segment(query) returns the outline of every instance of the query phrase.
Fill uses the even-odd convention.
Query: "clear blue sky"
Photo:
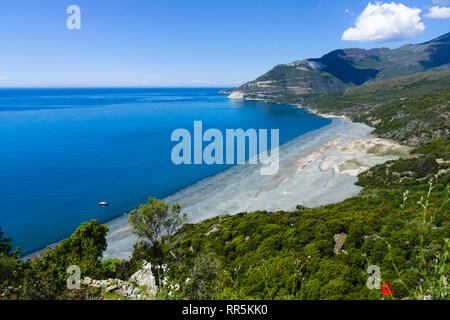
[[[354,47],[368,48],[385,46],[393,48],[406,43],[417,43],[426,41],[450,31],[450,19],[434,19],[423,16],[430,8],[437,5],[450,7],[450,0],[414,0],[394,1],[408,7],[421,9],[421,22],[426,26],[424,31],[405,40],[369,42],[347,41],[341,40],[344,30],[355,26],[355,20],[367,6],[369,1],[333,0],[328,1],[250,0],[219,1],[215,0],[43,0],[2,0],[0,4],[0,86],[233,86],[253,79],[277,64],[290,62],[299,59],[317,57],[337,48]],[[81,8],[81,30],[67,30],[66,25],[66,8],[73,3]]]

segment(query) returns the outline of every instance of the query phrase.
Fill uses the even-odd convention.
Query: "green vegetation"
[[[140,205],[138,209],[132,210],[129,215],[129,222],[132,227],[133,225],[133,232],[141,238],[145,240],[154,247],[159,247],[162,242],[160,238],[164,237],[170,240],[176,230],[180,228],[186,220],[186,215],[180,215],[181,208],[179,204],[172,204],[169,209],[169,205],[159,199],[149,198],[147,204]]]
[[[11,239],[3,237],[3,233],[0,227],[0,283],[4,282],[12,276],[15,269],[17,265],[17,259],[18,251],[12,253],[12,248]]]
[[[428,154],[437,159],[441,159],[445,161],[450,161],[450,143],[448,142],[449,138],[448,136],[446,139],[439,138],[422,145],[414,150],[412,153],[415,154]]]
[[[449,135],[450,111],[450,71],[441,71],[443,72],[422,73],[384,81],[372,82],[328,95],[301,97],[292,96],[288,99],[290,103],[301,103],[319,111],[323,113],[332,113],[338,115],[345,115],[357,122],[363,122],[375,128],[375,133],[381,137],[390,138],[407,145],[417,146],[437,138],[445,138]]]
[[[101,257],[103,252],[106,248],[106,237],[107,227],[98,223],[96,219],[91,221],[81,224],[71,237],[62,241],[53,248],[48,248],[37,257],[26,261],[14,261],[14,267],[6,279],[1,279],[0,289],[0,293],[3,298],[12,299],[51,300],[58,299],[99,299],[99,293],[94,290],[87,289],[71,290],[67,289],[66,282],[70,275],[66,269],[73,264],[79,266],[83,276],[96,276],[103,272]]]
[[[150,198],[148,203],[133,211],[130,220],[143,240],[137,243],[130,262],[113,259],[101,261],[102,252],[106,249],[106,227],[95,220],[81,225],[71,237],[42,253],[40,257],[25,261],[18,261],[7,239],[0,235],[0,297],[7,299],[119,299],[119,296],[83,286],[81,290],[68,290],[66,286],[68,265],[79,265],[82,275],[98,279],[112,278],[126,280],[141,267],[144,259],[152,262],[158,286],[157,299],[424,299],[449,299],[448,290],[450,220],[448,151],[450,143],[449,138],[433,140],[412,151],[412,157],[385,162],[358,175],[358,184],[364,187],[359,195],[342,202],[315,208],[298,207],[292,212],[271,212],[261,211],[220,216],[195,224],[185,224],[175,233],[176,228],[184,222],[178,205],[170,206],[159,200]],[[380,280],[385,287],[389,282],[392,295],[384,295],[380,289],[369,289],[366,284],[370,275],[367,271],[370,265],[378,266],[381,272]],[[334,238],[335,234],[347,234],[341,249],[336,252]]]
[[[411,222],[417,226],[418,234],[418,245],[415,251],[415,260],[411,268],[401,271],[400,272],[393,257],[391,245],[384,239],[380,237],[379,238],[385,241],[388,247],[389,257],[392,261],[393,267],[397,275],[395,282],[400,284],[407,292],[409,297],[420,300],[438,300],[449,299],[447,278],[448,274],[448,258],[450,251],[449,246],[450,242],[448,238],[445,238],[441,248],[437,248],[433,243],[427,243],[434,229],[435,231],[438,227],[434,226],[436,218],[441,218],[442,210],[449,200],[448,196],[449,188],[447,185],[447,194],[441,207],[436,211],[428,212],[429,199],[433,188],[431,181],[430,186],[425,199],[421,198],[418,203],[422,208],[421,215]],[[408,284],[408,280],[411,276],[419,277],[419,285],[415,284]],[[404,204],[408,199],[408,193],[404,193]]]
[[[185,224],[168,245],[156,255],[145,247],[137,245],[131,262],[144,258],[159,264],[167,264],[170,271],[165,281],[182,285],[183,298],[246,299],[448,299],[446,280],[448,276],[448,239],[450,235],[450,205],[448,199],[449,172],[446,164],[435,160],[443,158],[449,145],[449,140],[439,139],[415,150],[417,157],[392,161],[375,167],[360,175],[358,183],[364,187],[360,195],[339,203],[311,209],[300,207],[294,212],[268,212],[262,211],[221,216],[195,224]],[[380,267],[382,281],[390,283],[394,295],[386,296],[379,290],[369,290],[365,284],[369,276],[366,272],[369,263]],[[335,255],[333,235],[344,232],[347,236],[341,252]],[[413,176],[408,175],[413,170]]]
[[[12,239],[3,237],[3,233],[1,229],[0,227],[0,254],[9,255],[11,254],[12,245],[10,243],[11,240]]]
[[[381,81],[371,82],[355,87],[349,88],[345,90],[326,95],[312,95],[308,97],[307,101],[323,111],[336,111],[349,109],[356,106],[373,105],[385,104],[397,99],[408,98],[416,98],[431,93],[445,92],[450,86],[450,71],[443,71],[441,72],[427,72]]]

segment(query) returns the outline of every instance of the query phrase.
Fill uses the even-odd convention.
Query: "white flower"
[[[191,282],[189,281],[192,279],[188,278],[185,280],[185,283]]]

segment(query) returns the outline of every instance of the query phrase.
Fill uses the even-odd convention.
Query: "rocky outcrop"
[[[244,100],[244,93],[240,91],[234,91],[229,94],[228,99],[233,100]]]
[[[156,292],[157,289],[156,284],[155,278],[153,275],[151,268],[151,263],[144,260],[142,268],[136,272],[130,277],[129,281],[138,285],[147,287],[147,290],[149,294]]]
[[[205,236],[207,236],[211,234],[212,233],[216,232],[220,230],[220,226],[218,225],[213,225],[212,229],[210,230],[206,233],[205,232]]]
[[[119,279],[97,280],[86,277],[82,280],[82,285],[94,288],[101,289],[106,293],[113,293],[127,300],[152,300],[156,298],[157,288],[155,278],[151,270],[151,263],[144,260],[142,268],[133,274],[128,281],[126,281]]]
[[[346,238],[346,234],[344,233],[338,233],[340,234],[335,234],[334,237],[335,245],[333,250],[334,254],[338,254],[341,252],[345,254],[347,254],[348,253],[344,250],[341,250]]]

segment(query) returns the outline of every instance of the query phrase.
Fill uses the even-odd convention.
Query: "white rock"
[[[228,99],[233,100],[244,100],[244,93],[241,91],[233,91],[228,97]]]
[[[117,289],[119,287],[116,285],[110,285],[112,286],[108,286],[106,289],[107,292],[109,292]]]
[[[149,292],[151,291],[155,291],[156,287],[156,283],[155,278],[152,273],[151,267],[151,263],[144,260],[144,263],[141,269],[136,272],[130,277],[129,281],[138,285],[139,286],[146,286]]]

